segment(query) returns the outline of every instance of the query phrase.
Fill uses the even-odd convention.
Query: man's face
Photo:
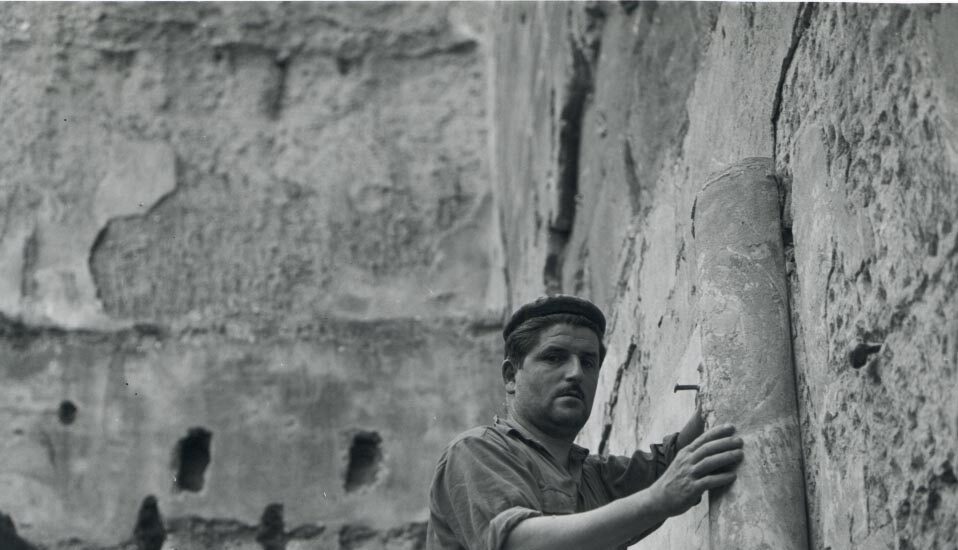
[[[514,413],[543,432],[556,437],[573,437],[582,429],[590,414],[596,389],[600,365],[600,343],[597,335],[588,328],[559,323],[540,332],[538,343],[527,355],[511,380],[506,376],[506,390],[514,395]]]

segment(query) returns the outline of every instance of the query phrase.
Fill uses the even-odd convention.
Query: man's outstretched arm
[[[723,470],[736,466],[743,459],[742,440],[733,436],[734,428],[727,425],[712,429],[702,434],[680,450],[666,472],[650,487],[591,511],[568,515],[529,518],[519,523],[509,535],[503,550],[603,550],[625,544],[670,517],[683,513],[696,504],[705,491],[727,485],[734,481],[736,473]]]

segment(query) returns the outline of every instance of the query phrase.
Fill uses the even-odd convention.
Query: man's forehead
[[[578,351],[590,352],[598,355],[600,346],[599,338],[594,331],[586,327],[561,323],[550,326],[541,332],[536,348],[541,349],[549,347],[574,348]]]

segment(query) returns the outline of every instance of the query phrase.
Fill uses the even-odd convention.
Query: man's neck
[[[570,450],[572,446],[574,438],[562,438],[549,435],[539,429],[531,423],[525,421],[510,411],[508,417],[510,421],[520,426],[542,444],[562,467],[567,467]]]

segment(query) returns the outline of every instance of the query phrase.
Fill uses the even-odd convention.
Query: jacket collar
[[[500,418],[497,414],[494,418],[494,428],[507,435],[511,435],[519,439],[534,448],[550,456],[548,449],[522,426],[508,418]],[[584,461],[589,454],[589,450],[573,443],[570,449],[570,459],[574,461]]]

